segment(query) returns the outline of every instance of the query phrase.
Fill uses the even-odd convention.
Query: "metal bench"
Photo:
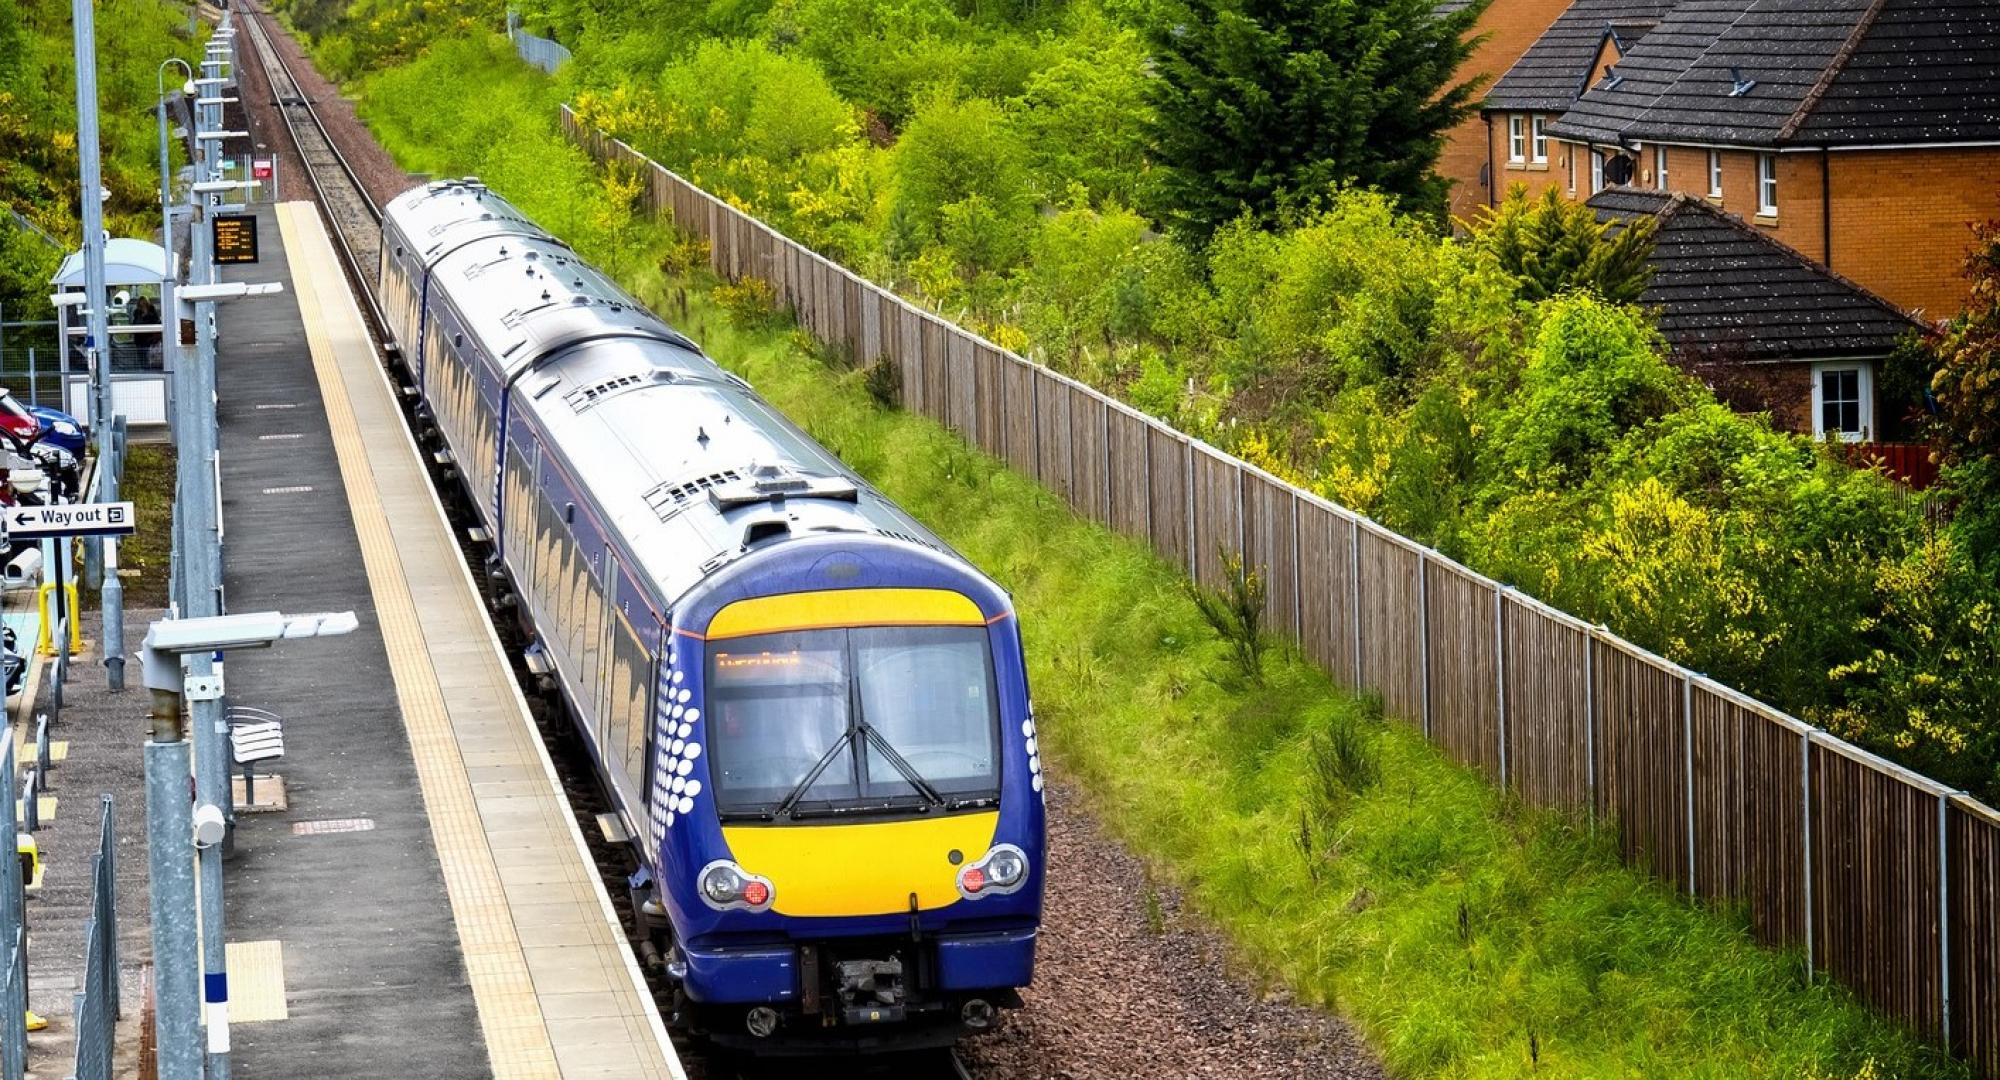
[[[244,807],[255,808],[255,767],[257,763],[282,758],[284,753],[283,720],[267,710],[235,705],[228,712],[229,736],[233,761],[242,768],[244,784]]]

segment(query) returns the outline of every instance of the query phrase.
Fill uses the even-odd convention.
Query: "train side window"
[[[651,695],[653,659],[639,638],[629,633],[620,643],[625,652],[621,666],[627,670],[627,684],[623,707],[628,717],[627,736],[624,749],[627,775],[633,780],[636,790],[646,791],[649,779],[646,769],[646,749],[652,724]]]
[[[538,609],[545,621],[553,615],[551,600],[556,579],[555,546],[555,518],[553,506],[538,488],[536,494],[537,522],[537,537],[535,553],[536,566],[535,577],[536,586],[535,599]]]

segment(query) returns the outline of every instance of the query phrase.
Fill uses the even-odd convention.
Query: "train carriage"
[[[1002,590],[612,282],[475,180],[434,182],[405,193],[384,210],[379,284],[395,342],[494,546],[493,557],[631,836],[640,838],[634,890],[657,923],[668,970],[684,995],[683,1021],[725,1043],[766,1050],[929,1045],[989,1024],[1030,979],[1043,890],[1044,824],[1038,749],[1014,609]]]

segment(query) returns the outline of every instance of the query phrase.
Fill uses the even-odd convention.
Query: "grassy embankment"
[[[1952,1076],[1960,1073],[1827,985],[1805,985],[1798,957],[1758,948],[1735,916],[1693,908],[1619,863],[1604,834],[1523,808],[1338,688],[1289,649],[1267,654],[1260,684],[1241,676],[1184,591],[1180,575],[1142,547],[1075,519],[1052,497],[922,418],[877,407],[858,374],[818,357],[782,319],[757,312],[741,291],[670,271],[696,260],[657,229],[618,212],[595,172],[554,132],[554,92],[487,43],[459,43],[365,81],[363,113],[407,168],[444,175],[477,174],[599,262],[627,267],[626,281],[830,447],[1009,587],[1019,604],[1043,728],[1059,777],[1084,793],[1108,826],[1222,927],[1250,976],[1350,1016],[1398,1074],[1458,1076]]]

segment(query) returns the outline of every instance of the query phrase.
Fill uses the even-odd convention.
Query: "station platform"
[[[231,611],[356,610],[361,628],[353,635],[229,655],[228,700],[285,718],[284,810],[240,815],[235,856],[227,864],[233,1033],[239,1077],[676,1078],[684,1076],[427,476],[319,217],[308,203],[257,206],[263,261],[226,269],[226,280],[285,282],[284,294],[223,307],[218,372],[227,603]]]

